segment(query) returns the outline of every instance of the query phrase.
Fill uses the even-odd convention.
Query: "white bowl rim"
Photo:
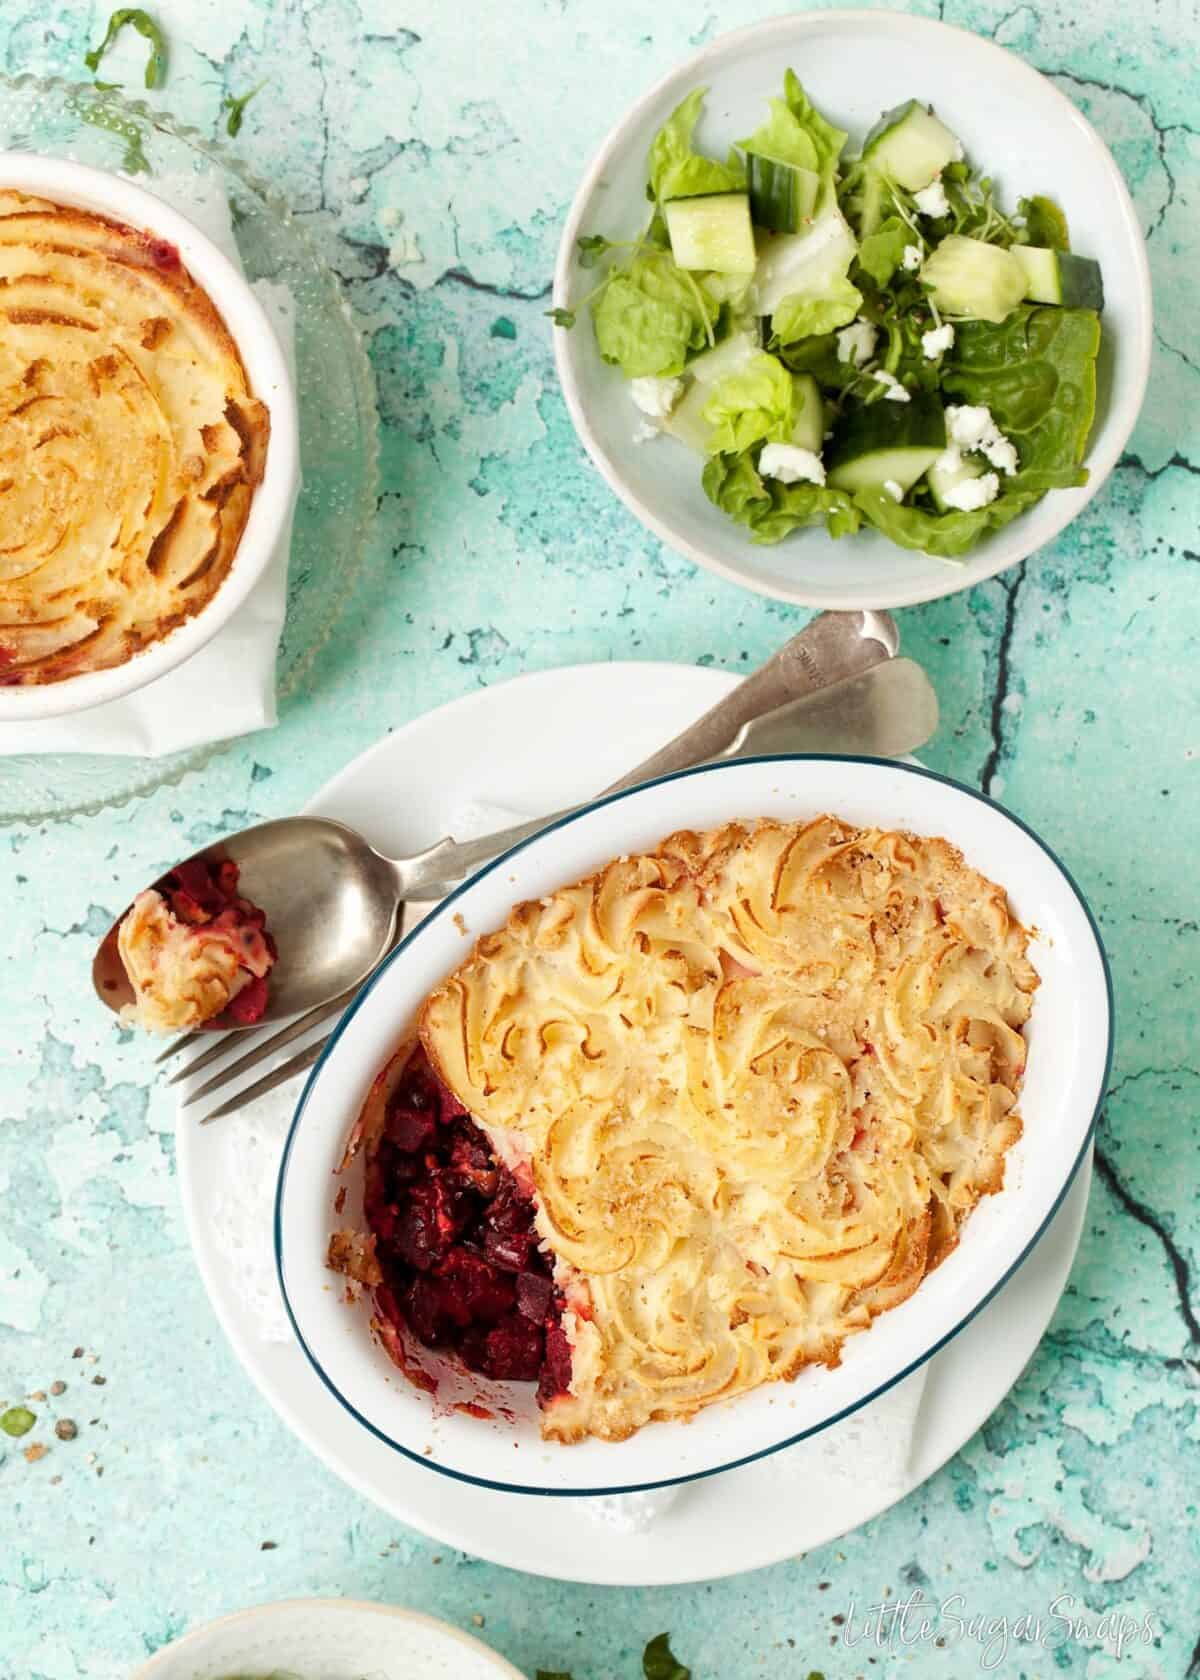
[[[432,1472],[496,1491],[543,1497],[605,1497],[644,1492],[704,1479],[771,1456],[844,1420],[887,1392],[925,1364],[974,1320],[1017,1272],[1049,1228],[1090,1149],[1108,1087],[1114,1051],[1115,1004],[1111,969],[1100,929],[1085,896],[1059,856],[1027,822],[982,792],[937,771],[906,761],[851,754],[771,754],[712,763],[668,774],[595,800],[559,819],[474,873],[443,900],[396,945],[341,1016],[304,1084],[284,1144],[277,1182],[273,1228],[276,1273],[287,1316],[302,1351],[326,1388],[356,1422],[393,1450]],[[940,784],[992,810],[1024,833],[1047,858],[1082,911],[1094,943],[1104,985],[1104,1049],[1093,1110],[1081,1134],[1078,1150],[1044,1216],[1018,1254],[965,1313],[906,1364],[855,1400],[795,1433],[752,1452],[740,1453],[723,1463],[672,1476],[604,1487],[533,1486],[476,1475],[450,1466],[406,1446],[377,1427],[344,1394],[310,1346],[302,1330],[287,1286],[282,1239],[284,1198],[294,1142],[310,1098],[325,1065],[354,1015],[397,959],[435,921],[453,912],[458,900],[480,880],[503,867],[520,852],[598,810],[666,784],[716,774],[741,766],[797,763],[852,764],[887,769]]]
[[[1046,75],[1003,46],[965,27],[902,12],[855,8],[782,14],[720,35],[666,72],[625,112],[607,134],[588,167],[572,201],[560,242],[551,293],[554,306],[567,307],[578,234],[594,193],[612,157],[631,129],[674,83],[703,77],[707,67],[729,50],[759,39],[851,24],[888,32],[959,37],[1003,62],[1007,72],[1050,92],[1063,108],[1064,115],[1090,140],[1111,186],[1135,256],[1139,303],[1136,336],[1125,347],[1133,369],[1133,385],[1123,404],[1108,415],[1113,441],[1093,453],[1089,438],[1088,479],[1036,544],[1013,556],[988,562],[986,548],[967,579],[947,565],[943,587],[934,575],[928,583],[881,591],[867,600],[863,592],[809,594],[746,575],[746,571],[680,534],[629,487],[590,423],[579,392],[566,331],[554,329],[554,353],[558,377],[572,422],[594,466],[634,516],[670,547],[699,566],[753,592],[790,603],[828,610],[893,609],[943,598],[972,587],[1020,563],[1055,539],[1097,494],[1117,464],[1136,423],[1147,390],[1153,343],[1153,305],[1148,253],[1129,189],[1106,143],[1088,119]]]
[[[471,1634],[426,1612],[407,1607],[360,1599],[314,1597],[273,1601],[226,1614],[198,1625],[157,1651],[133,1673],[130,1680],[154,1680],[193,1645],[215,1633],[230,1630],[236,1626],[283,1613],[317,1612],[334,1614],[346,1612],[392,1619],[398,1622],[414,1623],[452,1637],[456,1643],[491,1659],[501,1680],[525,1680],[499,1653]]]
[[[234,616],[267,567],[289,517],[299,484],[299,436],[296,394],[288,363],[267,313],[236,265],[193,223],[151,191],[102,169],[33,152],[0,151],[0,187],[26,191],[115,219],[174,244],[185,267],[210,296],[242,359],[252,395],[270,410],[271,430],[263,479],[256,489],[230,570],[210,601],[187,621],[120,664],[45,684],[0,686],[0,724],[68,715],[135,692],[186,661]]]

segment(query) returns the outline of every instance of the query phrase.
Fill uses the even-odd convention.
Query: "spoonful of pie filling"
[[[117,926],[117,952],[133,995],[120,1009],[122,1020],[150,1031],[171,1032],[215,1025],[226,1012],[236,1025],[252,1025],[263,1017],[268,997],[267,979],[278,954],[263,911],[238,893],[239,867],[232,859],[196,858],[183,863],[138,897]]]

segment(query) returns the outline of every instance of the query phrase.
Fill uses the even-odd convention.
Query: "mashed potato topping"
[[[552,1439],[623,1438],[651,1419],[686,1418],[710,1403],[798,1373],[807,1363],[837,1364],[844,1339],[908,1297],[949,1250],[979,1197],[1002,1188],[1006,1152],[1021,1132],[1014,1105],[1027,1058],[1022,1030],[1039,980],[1026,955],[1029,935],[1011,913],[1002,889],[973,870],[947,841],[864,828],[826,816],[804,825],[766,821],[674,835],[652,853],[616,860],[592,877],[520,906],[425,1003],[420,1037],[435,1073],[493,1143],[519,1141],[531,1164],[538,1234],[551,1252],[571,1354],[571,1386],[545,1409],[543,1432]]]
[[[0,678],[6,684],[42,684],[122,663],[206,606],[229,572],[266,462],[269,412],[250,392],[238,350],[207,293],[190,276],[172,245],[94,214],[0,190]]]

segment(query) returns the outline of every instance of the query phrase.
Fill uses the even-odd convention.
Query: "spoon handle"
[[[822,613],[713,708],[657,752],[603,791],[607,794],[713,759],[726,750],[753,720],[848,677],[862,674],[895,655],[900,640],[894,622],[886,612]],[[436,897],[486,862],[537,833],[569,811],[535,818],[492,834],[461,842],[447,837],[425,851],[394,862],[400,898]]]
[[[603,791],[607,794],[707,761],[727,748],[747,723],[784,705],[851,675],[858,675],[896,654],[900,640],[892,617],[884,612],[823,612],[717,704],[657,752]]]

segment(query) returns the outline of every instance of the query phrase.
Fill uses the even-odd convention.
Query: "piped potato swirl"
[[[621,859],[540,901],[522,904],[425,1003],[420,1036],[440,1077],[483,1127],[501,1158],[532,1173],[540,1235],[554,1255],[573,1357],[571,1391],[549,1404],[542,1426],[549,1439],[624,1438],[651,1419],[687,1418],[708,1404],[796,1374],[807,1364],[837,1365],[845,1338],[909,1296],[950,1248],[979,1197],[1002,1188],[1005,1154],[1021,1132],[1014,1105],[1027,1054],[1022,1031],[1039,980],[1026,955],[1030,935],[1011,914],[1005,894],[943,840],[856,827],[828,815],[804,825],[768,821],[672,835],[653,853]]]
[[[41,684],[120,664],[204,608],[228,575],[263,471],[269,442],[269,410],[251,394],[237,348],[207,293],[193,280],[171,244],[92,213],[0,190],[0,684]]]

